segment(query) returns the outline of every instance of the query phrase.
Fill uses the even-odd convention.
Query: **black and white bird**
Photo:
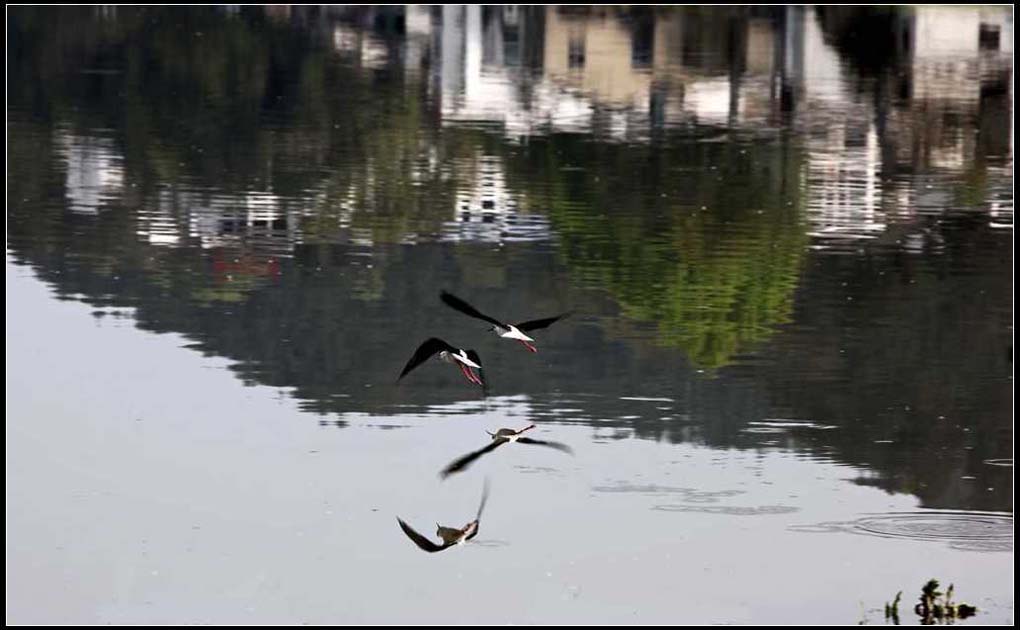
[[[398,377],[398,382],[410,372],[433,356],[438,354],[438,358],[445,362],[454,364],[459,368],[467,380],[484,388],[485,384],[481,371],[482,367],[480,358],[474,350],[465,350],[457,348],[442,340],[434,337],[428,339],[419,346]],[[478,369],[478,373],[473,372],[472,368]]]
[[[523,345],[531,352],[537,352],[537,348],[533,345],[534,339],[524,333],[530,331],[545,328],[570,314],[569,312],[552,317],[527,321],[514,324],[505,323],[482,313],[461,299],[444,290],[441,294],[441,300],[450,307],[464,314],[487,322],[493,325],[491,330],[502,338],[519,341]]]
[[[537,426],[533,424],[520,430],[503,428],[494,433],[488,432],[491,437],[492,441],[488,446],[461,457],[454,461],[441,471],[440,477],[445,478],[452,474],[463,471],[478,458],[507,443],[518,442],[524,444],[538,445],[553,448],[570,454],[574,453],[568,445],[556,442],[532,439],[521,436],[525,432]]]
[[[461,544],[475,537],[479,531],[480,517],[487,501],[489,490],[488,480],[486,480],[483,490],[481,501],[475,519],[460,528],[454,528],[442,526],[437,523],[437,534],[443,542],[438,544],[419,533],[398,517],[398,523],[403,531],[418,547],[427,552],[432,553],[442,551],[456,545]]]

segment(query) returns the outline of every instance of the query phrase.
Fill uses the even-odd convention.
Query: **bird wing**
[[[504,439],[497,439],[487,446],[479,450],[470,453],[456,460],[447,466],[440,474],[440,478],[445,478],[450,475],[461,471],[465,469],[474,461],[483,455],[494,450],[509,440]]]
[[[401,519],[398,516],[398,521],[401,528],[404,532],[418,547],[427,552],[432,553],[444,550],[451,545],[438,545],[424,536],[417,532]]]
[[[545,328],[559,320],[572,314],[571,312],[567,312],[554,317],[532,320],[516,324],[514,325],[522,331],[527,331]]]
[[[443,350],[452,351],[457,350],[447,343],[437,338],[429,338],[418,347],[411,358],[405,366],[397,380],[398,381],[411,371],[437,353]]]
[[[487,476],[484,481],[482,497],[480,503],[479,508],[476,515],[476,526],[480,519],[481,515],[487,502],[489,494],[489,481]],[[475,532],[477,534],[477,526]]]
[[[571,454],[573,454],[572,449],[567,445],[562,443],[550,441],[537,440],[524,437],[522,437],[517,440],[519,443],[546,446]]]
[[[481,501],[476,515],[476,519],[467,526],[471,531],[466,535],[465,540],[470,540],[477,536],[480,526],[480,518],[487,502],[489,494],[489,481],[487,477],[484,482]]]
[[[468,316],[483,320],[506,329],[507,325],[493,318],[482,313],[461,299],[445,291],[441,292],[441,300],[450,307]]]

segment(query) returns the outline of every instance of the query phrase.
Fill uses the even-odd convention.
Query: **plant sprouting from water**
[[[935,579],[929,579],[922,588],[922,592],[918,602],[914,608],[915,613],[919,616],[921,625],[951,624],[960,619],[965,619],[974,615],[977,611],[977,607],[964,603],[953,603],[954,587],[951,583],[944,593],[939,590],[939,582]],[[891,603],[887,602],[884,608],[886,622],[891,622],[895,625],[900,625],[898,610],[902,595],[900,590]]]
[[[975,614],[978,609],[974,606],[964,603],[957,604],[953,602],[954,585],[950,584],[945,593],[938,591],[939,583],[937,579],[930,579],[923,587],[919,603],[915,607],[915,611],[921,619],[922,625],[932,625],[936,623],[952,623],[958,619],[964,619]]]
[[[885,603],[885,618],[887,622],[891,620],[895,626],[900,624],[898,612],[898,608],[902,595],[902,591],[898,591],[892,603]]]

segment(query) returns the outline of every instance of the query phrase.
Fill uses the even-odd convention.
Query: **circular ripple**
[[[1012,516],[986,513],[942,512],[925,512],[921,513],[896,513],[864,517],[848,524],[851,530],[860,533],[885,537],[944,541],[956,547],[986,550],[1003,550],[1012,548],[1013,521]]]

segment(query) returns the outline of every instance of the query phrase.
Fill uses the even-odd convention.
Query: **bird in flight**
[[[398,377],[398,382],[411,371],[433,356],[438,354],[439,360],[457,365],[467,380],[484,388],[485,384],[481,369],[481,359],[474,350],[465,350],[457,348],[440,339],[432,337],[422,343],[416,350]],[[477,375],[471,368],[478,369]]]
[[[427,552],[432,553],[439,552],[472,539],[476,536],[479,530],[480,517],[487,501],[489,490],[488,480],[485,481],[481,501],[475,519],[460,528],[443,527],[437,523],[437,534],[443,542],[438,544],[419,533],[398,517],[398,523],[403,531],[418,547]]]
[[[492,441],[488,446],[463,456],[454,461],[440,472],[440,477],[444,479],[450,475],[464,470],[478,458],[505,444],[513,442],[550,447],[572,455],[572,449],[565,444],[522,437],[523,433],[537,426],[533,424],[520,430],[503,428],[494,433],[489,432]]]
[[[527,321],[514,324],[505,323],[482,313],[461,299],[444,290],[441,294],[441,300],[450,307],[464,314],[487,322],[493,325],[491,330],[503,338],[519,341],[531,352],[537,352],[537,348],[533,344],[534,340],[524,332],[545,328],[570,314],[569,312],[552,317]]]

